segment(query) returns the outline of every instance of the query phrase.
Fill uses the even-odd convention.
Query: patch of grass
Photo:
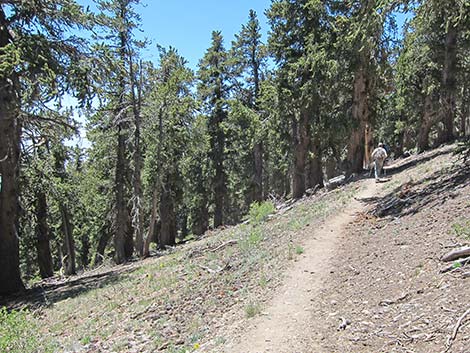
[[[258,284],[261,288],[266,289],[268,285],[269,281],[267,277],[263,274],[259,279]]]
[[[469,240],[470,240],[470,220],[462,220],[459,222],[457,222],[451,225],[451,227],[454,233],[457,237],[462,238]]]
[[[245,313],[247,318],[251,318],[261,313],[261,307],[258,303],[250,302],[245,307]]]
[[[260,202],[255,202],[251,204],[247,219],[248,219],[251,224],[256,225],[257,225],[263,222],[267,219],[269,215],[273,214],[275,212],[275,208],[274,204],[270,201],[266,201],[259,203]]]
[[[4,308],[0,308],[0,352],[19,353],[48,352],[54,352],[55,348],[52,342],[47,342],[39,336],[39,327],[34,319],[27,310],[13,311],[9,312]]]
[[[264,239],[262,230],[258,227],[246,227],[246,231],[248,234],[240,241],[239,245],[241,250],[245,252],[257,247],[259,243]]]
[[[298,245],[295,248],[295,253],[298,255],[300,255],[304,253],[304,248],[302,246]]]

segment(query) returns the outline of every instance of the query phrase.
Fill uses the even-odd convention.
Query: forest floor
[[[83,352],[211,352],[223,353],[410,352],[470,352],[470,314],[464,315],[470,307],[469,266],[457,266],[444,274],[440,271],[449,265],[440,261],[443,254],[470,243],[470,166],[463,165],[453,153],[455,144],[402,160],[387,168],[389,181],[380,184],[369,178],[360,179],[332,191],[320,191],[299,201],[282,205],[274,215],[255,214],[244,224],[210,232],[200,239],[177,247],[147,260],[116,267],[104,267],[64,280],[54,280],[41,283],[26,297],[12,299],[7,304],[10,308],[29,307],[28,318],[34,325],[41,347],[38,351]]]

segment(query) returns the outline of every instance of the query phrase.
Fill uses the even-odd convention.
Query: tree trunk
[[[253,152],[253,172],[254,170],[253,179],[253,186],[252,193],[251,202],[255,201],[260,202],[263,200],[263,146],[262,142],[259,142],[254,145]]]
[[[107,245],[112,237],[112,233],[109,231],[108,227],[103,227],[101,230],[97,248],[93,263],[95,266],[101,264],[104,258],[104,256]]]
[[[47,201],[45,193],[39,190],[36,195],[35,213],[36,215],[36,244],[38,264],[40,272],[41,278],[48,278],[53,276],[53,262],[50,247],[50,234],[47,222]]]
[[[432,103],[432,97],[429,95],[427,95],[424,100],[424,106],[417,138],[417,146],[419,153],[429,149],[429,134],[431,129],[435,122],[433,118]]]
[[[457,40],[458,32],[456,27],[451,23],[449,23],[446,35],[445,42],[444,63],[442,77],[442,90],[440,102],[441,104],[441,120],[444,126],[442,136],[440,136],[440,142],[448,142],[454,140],[454,128],[455,106],[455,94],[456,82],[455,75],[457,68]]]
[[[225,134],[221,125],[225,117],[225,113],[219,106],[216,110],[213,122],[213,126],[212,128],[214,135],[211,139],[211,144],[215,174],[213,182],[214,192],[214,229],[222,225],[224,221],[223,217],[225,204],[226,184],[226,177],[224,167],[224,158],[225,138]]]
[[[323,176],[321,156],[321,149],[319,137],[315,136],[312,140],[310,144],[310,154],[308,160],[307,188],[312,188],[317,186],[319,187],[323,187]]]
[[[368,98],[368,81],[364,66],[360,66],[355,75],[353,89],[352,115],[353,123],[353,129],[349,140],[347,157],[348,165],[347,174],[358,173],[363,172],[363,167],[365,152],[365,132],[367,124],[369,123],[370,113]]]
[[[461,97],[460,126],[460,136],[463,137],[467,136],[468,122],[467,120],[470,114],[470,107],[467,101],[468,98],[470,98],[470,90],[467,81],[465,81],[462,85]],[[470,75],[468,77],[470,80]]]
[[[166,184],[162,187],[160,195],[160,204],[159,211],[161,226],[160,232],[158,236],[158,244],[159,248],[163,249],[167,246],[171,246],[176,244],[176,218],[174,208],[174,202],[169,177],[167,177]]]
[[[149,256],[150,256],[150,246],[151,242],[155,241],[154,235],[155,231],[155,227],[157,222],[158,212],[158,193],[154,189],[152,200],[152,207],[151,216],[148,233],[144,243],[143,253],[143,257],[145,258]]]
[[[128,170],[128,164],[126,154],[126,130],[127,126],[126,119],[126,108],[124,102],[124,97],[126,89],[126,82],[125,78],[127,74],[126,70],[128,38],[127,37],[126,28],[121,28],[119,32],[119,55],[120,65],[118,75],[119,88],[117,94],[118,98],[118,102],[116,114],[117,126],[118,130],[117,161],[115,173],[116,208],[115,233],[114,237],[115,255],[115,263],[120,264],[126,262],[128,258],[128,242],[127,238],[129,233],[128,224],[129,219],[128,217],[127,204],[125,196],[126,173]],[[120,18],[125,19],[128,10],[126,2],[120,2]]]
[[[18,186],[20,145],[21,127],[17,118],[19,113],[19,98],[17,93],[18,81],[16,77],[0,78],[0,270],[0,296],[25,290],[21,277],[19,265],[19,243],[17,231],[18,227],[19,208],[18,197],[19,193]],[[0,51],[12,41],[3,10],[0,6]]]
[[[196,212],[195,219],[192,220],[192,233],[197,236],[204,234],[207,230],[209,225],[209,214],[207,206],[207,200],[205,199],[205,195],[200,195],[204,198],[197,206]]]
[[[181,233],[179,238],[180,240],[184,240],[188,235],[189,234],[188,223],[188,215],[186,210],[182,213],[181,218]]]
[[[90,247],[89,234],[82,234],[80,241],[81,243],[80,258],[80,262],[83,269],[89,268],[88,267],[90,263]]]
[[[127,260],[125,252],[127,228],[127,212],[124,192],[125,182],[125,137],[122,131],[122,127],[118,125],[118,138],[117,161],[115,176],[116,198],[116,226],[114,238],[115,254],[115,262],[119,264],[123,263]]]
[[[307,110],[302,110],[301,112],[299,122],[294,116],[292,119],[292,132],[294,156],[293,161],[292,190],[292,194],[293,198],[300,198],[305,194],[306,186],[306,161],[310,139],[309,138],[309,115]]]
[[[63,252],[64,256],[63,261],[65,267],[64,270],[64,274],[68,276],[76,274],[76,261],[75,248],[73,234],[73,229],[71,221],[69,212],[66,206],[62,204],[60,205],[60,209],[62,220],[62,229],[64,234],[63,245]]]
[[[140,114],[141,106],[141,97],[142,81],[138,85],[134,72],[132,55],[129,53],[129,64],[132,87],[131,86],[132,101],[134,120],[134,163],[133,186],[133,192],[132,223],[134,231],[135,245],[136,250],[140,257],[143,257],[144,246],[143,239],[144,225],[143,204],[143,192],[141,176],[142,162],[142,154],[140,142],[141,138],[141,118]],[[142,80],[142,73],[139,74]]]

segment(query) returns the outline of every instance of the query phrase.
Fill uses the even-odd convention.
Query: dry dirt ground
[[[344,211],[326,220],[324,226],[313,230],[305,242],[305,255],[290,269],[283,285],[259,317],[248,322],[233,344],[226,345],[224,352],[244,353],[389,352],[470,352],[470,315],[464,316],[470,306],[470,280],[462,275],[469,269],[457,267],[446,274],[439,271],[449,265],[440,261],[441,256],[454,248],[470,243],[470,168],[462,164],[452,153],[452,147],[445,147],[428,153],[402,161],[388,169],[393,174],[388,182],[377,184],[364,180],[365,187]],[[455,333],[455,339],[449,339]]]

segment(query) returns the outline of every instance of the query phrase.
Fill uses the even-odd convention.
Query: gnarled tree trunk
[[[429,149],[429,134],[432,127],[435,123],[433,116],[434,113],[432,109],[432,97],[429,95],[427,95],[424,100],[424,106],[417,138],[417,146],[419,153]]]
[[[353,122],[353,129],[349,140],[347,157],[348,165],[347,173],[349,174],[362,172],[365,154],[365,131],[370,118],[370,111],[368,97],[368,80],[366,70],[363,66],[360,66],[355,73],[353,88],[352,116]]]

